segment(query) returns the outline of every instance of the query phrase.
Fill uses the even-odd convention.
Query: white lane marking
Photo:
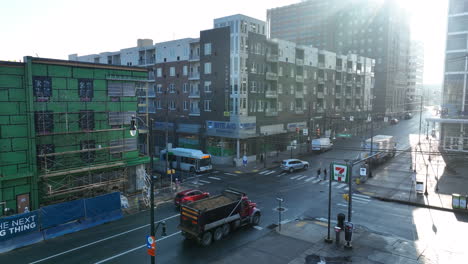
[[[78,247],[59,253],[39,260],[29,263],[30,264],[38,263],[52,258],[78,250],[98,243],[126,234],[143,228],[147,227],[151,224],[147,224],[142,226],[141,226],[121,233],[104,238]],[[176,214],[176,215],[171,216],[161,220],[160,220],[154,222],[157,223],[168,220],[172,218],[180,216],[180,214]]]
[[[308,182],[314,179],[316,177],[309,177],[309,178],[304,181],[307,182]]]
[[[303,175],[297,175],[289,178],[293,180],[295,179],[302,176]]]
[[[259,226],[254,226],[252,227],[258,230],[263,230],[263,228]]]
[[[278,177],[280,177],[285,175],[287,173],[282,173],[277,176]]]
[[[327,183],[326,181],[323,181],[318,184],[323,185]]]
[[[364,202],[366,201],[357,200],[353,199],[353,202],[355,202],[363,204],[366,204],[370,201]]]
[[[281,220],[280,224],[285,224],[291,222],[291,220],[287,219],[282,221]]]
[[[98,264],[103,263],[116,258],[134,251],[147,246],[146,245],[146,244],[139,246],[121,253],[108,258],[95,263],[96,264]],[[177,232],[172,234],[161,238],[156,240],[156,242],[158,242],[173,236],[181,233],[181,231],[179,231]]]
[[[353,192],[352,196],[357,197],[363,198],[366,199],[370,199],[370,197],[365,195],[354,193]]]
[[[296,179],[297,180],[301,180],[307,177],[308,176],[302,176]]]
[[[237,176],[237,174],[229,173],[224,173],[224,174],[232,176]]]
[[[320,179],[317,179],[312,182],[312,183],[316,184],[316,183],[320,182]]]
[[[192,182],[192,184],[196,185],[200,185],[201,186],[205,184],[198,182]]]
[[[258,174],[262,174],[262,175],[267,173],[271,171],[268,170],[264,170],[264,171],[258,173]]]
[[[220,181],[222,179],[220,178],[211,176],[207,177],[214,180],[216,180]]]
[[[346,184],[340,184],[335,188],[340,189],[347,186]]]
[[[352,200],[355,201],[359,201],[367,203],[370,202],[370,199],[365,199],[357,197],[352,197]]]
[[[328,222],[328,218],[316,218],[316,220],[323,222]],[[333,223],[337,223],[337,221],[332,219],[330,219],[330,222]]]
[[[203,183],[210,184],[211,182],[203,180],[198,180]]]
[[[348,185],[345,189],[344,187],[344,190],[348,191],[349,189]]]
[[[349,205],[345,204],[339,203],[336,205],[346,207]]]
[[[263,175],[269,175],[276,172],[277,171],[272,170],[274,171],[271,171]]]
[[[338,183],[334,181],[332,182],[332,186],[336,186]]]

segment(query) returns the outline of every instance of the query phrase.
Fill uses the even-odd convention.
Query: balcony
[[[189,58],[189,61],[199,61],[200,60],[200,56],[199,55],[191,54]]]
[[[267,54],[266,59],[269,62],[278,62],[278,55],[276,54]]]
[[[295,113],[298,114],[304,114],[304,110],[301,108],[295,108]]]
[[[325,69],[325,63],[323,62],[318,62],[318,67],[323,69],[324,67]]]
[[[303,98],[304,96],[303,90],[296,90],[295,93],[295,98]]]
[[[276,90],[267,90],[265,93],[265,97],[268,98],[272,98],[274,99],[278,97],[278,94]]]
[[[302,59],[296,58],[296,65],[301,66],[305,65],[304,64],[304,60]]]
[[[318,77],[318,83],[320,84],[324,84],[324,78],[322,77]]]
[[[267,80],[276,81],[278,80],[278,74],[273,72],[267,72],[266,74],[266,78]]]
[[[265,116],[269,117],[278,116],[278,114],[277,109],[267,108],[265,111]]]
[[[296,75],[295,79],[296,77],[296,82],[300,82],[303,83],[304,81],[304,77],[301,75]]]
[[[322,92],[317,92],[317,98],[319,99],[323,99],[324,97],[324,93]]]
[[[192,72],[191,74],[190,72],[188,79],[191,80],[199,80],[200,78],[200,73],[196,72]]]
[[[200,98],[200,91],[198,90],[190,90],[189,96],[187,97],[192,98]]]

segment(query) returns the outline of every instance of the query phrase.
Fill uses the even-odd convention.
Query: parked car
[[[306,161],[304,161],[296,159],[286,159],[288,160],[283,160],[281,164],[281,169],[284,171],[293,172],[296,170],[302,169],[306,169],[309,167],[309,163]]]
[[[395,125],[399,123],[399,120],[396,118],[392,118],[391,120],[390,118],[390,123],[391,125]]]
[[[181,204],[183,204],[196,201],[209,197],[211,195],[207,192],[204,192],[200,190],[194,189],[190,189],[177,193],[177,194],[174,199],[174,203],[176,207],[180,207]]]
[[[408,112],[406,113],[405,114],[404,119],[406,119],[407,120],[412,118],[413,117],[412,113]]]

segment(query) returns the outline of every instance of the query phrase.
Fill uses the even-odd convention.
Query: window
[[[204,110],[207,111],[211,111],[211,100],[205,100],[204,103]]]
[[[173,77],[175,76],[175,67],[170,67],[170,76]]]
[[[188,86],[189,88],[188,83],[184,83],[183,86],[183,93],[188,93]]]
[[[96,148],[94,140],[83,140],[85,141],[81,141],[81,150],[89,150],[85,152],[81,152],[81,158],[83,162],[87,163],[91,163],[95,161],[96,152],[94,149]]]
[[[175,85],[176,84],[172,83],[170,84],[169,85],[169,92],[171,93],[175,93]]]
[[[91,101],[91,100],[93,97],[93,80],[89,79],[78,79],[78,90],[81,101]]]
[[[157,100],[156,103],[156,108],[158,109],[162,109],[161,102],[161,100]]]
[[[162,84],[157,84],[157,93],[162,93]]]
[[[205,43],[204,46],[204,55],[211,55],[211,43]]]
[[[35,97],[37,97],[36,101],[48,101],[49,97],[53,96],[52,95],[52,82],[50,77],[34,76],[33,79],[33,92]]]
[[[80,110],[79,115],[79,125],[80,129],[85,130],[93,130],[95,126],[94,121],[94,111],[90,110]]]
[[[186,111],[189,109],[189,102],[188,101],[184,101],[183,106],[183,110]]]
[[[204,90],[206,93],[210,93],[212,92],[211,87],[211,81],[205,81],[204,86]]]
[[[176,105],[174,100],[171,100],[169,103],[169,109],[171,110],[175,110],[176,109]]]
[[[157,68],[157,77],[162,77],[162,68]]]
[[[55,152],[55,146],[52,144],[41,144],[36,146],[36,151],[38,156],[37,161],[37,163],[39,170],[48,170],[54,167],[55,157],[56,156],[43,156],[46,154],[50,154]]]
[[[186,76],[188,75],[188,67],[189,66],[185,65],[183,67],[183,75]]]
[[[283,111],[283,104],[280,100],[278,103],[278,111]]]
[[[204,74],[211,74],[211,64],[212,63],[208,62],[204,64]]]
[[[51,133],[53,132],[54,126],[53,112],[51,111],[37,111],[39,112],[35,112],[35,129],[36,133],[40,134]]]
[[[290,111],[294,111],[294,102],[291,101],[290,104]]]

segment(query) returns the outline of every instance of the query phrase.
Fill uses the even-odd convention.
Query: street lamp
[[[150,182],[150,228],[151,226],[150,235],[153,237],[155,237],[156,230],[154,220],[155,216],[154,215],[154,181],[153,176],[154,154],[154,147],[152,146],[153,124],[154,121],[151,117],[149,120],[149,124],[146,124],[140,117],[132,116],[131,120],[130,129],[130,136],[136,136],[137,132],[137,127],[136,125],[137,119],[149,128],[149,137],[148,141],[150,158],[150,166],[149,170]],[[151,255],[151,263],[154,264],[155,262],[155,256]],[[163,225],[163,237],[165,234],[165,222]]]
[[[428,165],[426,162],[426,177],[425,190],[424,195],[426,195],[427,197],[428,193],[427,187],[428,173]]]

